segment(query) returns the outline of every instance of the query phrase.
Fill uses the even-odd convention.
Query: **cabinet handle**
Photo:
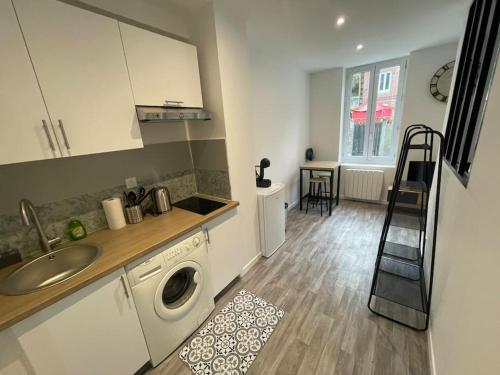
[[[168,105],[168,104],[172,104],[176,106],[181,106],[181,104],[185,103],[182,101],[166,100],[165,99],[165,104]]]
[[[43,128],[48,139],[50,147],[51,148],[54,153],[55,151],[55,147],[51,136],[46,122],[45,120],[42,120]]]
[[[121,282],[123,286],[125,295],[128,300],[130,297],[127,287],[125,280],[123,276],[123,274],[120,278]]]
[[[59,125],[64,141],[65,145],[68,150],[70,150],[70,146],[68,140],[64,127],[63,123],[61,119],[58,120]]]
[[[206,229],[204,230],[205,234],[205,238],[208,244],[210,244],[210,238],[208,229]]]

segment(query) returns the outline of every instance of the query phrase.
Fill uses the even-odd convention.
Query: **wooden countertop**
[[[239,202],[226,200],[210,196],[197,195],[226,203],[226,205],[206,215],[202,215],[174,207],[171,212],[156,217],[146,216],[144,221],[138,224],[131,224],[119,230],[103,230],[93,233],[78,243],[97,243],[101,245],[102,249],[101,255],[90,267],[73,277],[49,288],[23,295],[15,296],[0,295],[0,330],[7,328],[104,276],[122,267],[148,253],[238,206]],[[19,264],[0,270],[0,281],[19,266]]]

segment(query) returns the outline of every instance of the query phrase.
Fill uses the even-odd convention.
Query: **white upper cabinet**
[[[29,57],[15,13],[10,0],[0,0],[0,47],[3,52],[0,61],[0,110],[2,117],[0,124],[0,164],[6,164],[51,158],[60,156],[59,150],[35,75]]]
[[[203,107],[196,47],[149,31],[126,24],[120,23],[122,38],[134,97],[136,105],[148,105],[152,106],[177,105],[184,107]]]
[[[49,114],[64,156],[80,155],[138,148],[143,146],[132,94],[118,25],[118,21],[54,0],[13,0],[25,39]]]

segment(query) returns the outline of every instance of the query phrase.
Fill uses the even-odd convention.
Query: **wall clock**
[[[438,69],[431,79],[430,84],[430,91],[433,97],[437,100],[443,102],[447,102],[449,94],[455,61],[451,61]]]

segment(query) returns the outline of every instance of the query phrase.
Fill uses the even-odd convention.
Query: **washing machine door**
[[[175,319],[186,314],[195,305],[199,298],[204,283],[203,271],[198,263],[191,261],[185,261],[176,265],[166,273],[158,286],[155,295],[154,305],[156,313],[162,318],[168,320]]]

